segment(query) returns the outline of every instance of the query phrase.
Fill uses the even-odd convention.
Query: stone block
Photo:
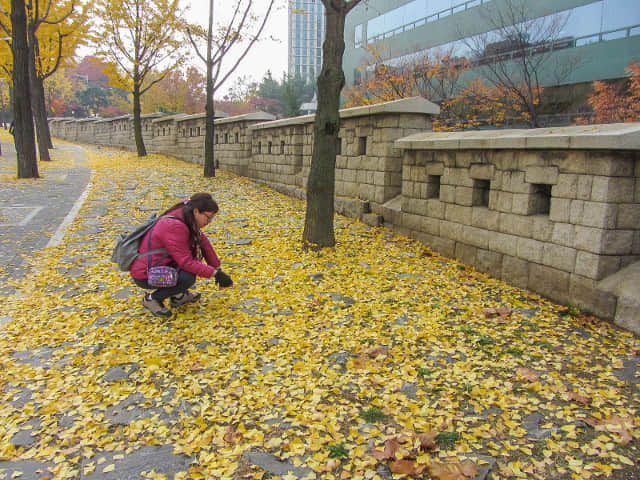
[[[555,222],[569,223],[570,217],[570,208],[572,200],[563,198],[557,198],[553,197],[550,201],[550,206],[549,219]]]
[[[584,200],[589,200],[591,197],[591,193],[593,182],[593,176],[589,175],[578,175],[577,184],[577,199]]]
[[[601,291],[597,287],[597,282],[589,278],[586,278],[578,274],[574,274],[570,276],[569,285],[569,298],[567,302],[604,319],[610,320],[614,318],[616,307],[616,297],[610,293]]]
[[[462,205],[447,204],[445,210],[445,219],[452,222],[460,223],[466,225],[470,225],[472,216],[472,207],[460,206]]]
[[[529,270],[530,264],[528,262],[512,256],[504,255],[502,260],[501,277],[503,279],[507,282],[519,288],[528,288],[529,278]]]
[[[463,234],[464,242],[473,246],[486,249],[488,248],[488,244],[489,233],[487,230],[467,225],[464,225],[463,230]]]
[[[520,171],[505,171],[502,175],[502,190],[507,192],[527,194],[530,190],[530,185],[524,181],[525,173]]]
[[[556,184],[558,181],[559,170],[557,166],[541,166],[533,165],[525,168],[525,182],[532,184]]]
[[[538,263],[542,263],[543,255],[543,248],[545,244],[542,242],[529,238],[518,237],[516,247],[517,257],[533,262]]]
[[[529,268],[529,277],[528,288],[559,303],[567,304],[569,299],[569,282],[571,275],[567,272],[534,263],[530,263]]]
[[[437,199],[427,199],[426,202],[426,210],[425,215],[435,218],[441,219],[445,219],[445,210],[446,204]]]
[[[476,268],[481,271],[489,274],[494,277],[499,278],[501,274],[502,269],[503,255],[489,250],[482,249],[478,249],[476,253]]]
[[[499,212],[491,210],[486,208],[472,207],[471,225],[491,231],[498,231],[499,227],[499,220],[500,216]]]
[[[578,175],[574,174],[558,174],[558,181],[552,188],[551,192],[553,198],[563,198],[576,199],[577,195]]]
[[[505,233],[516,235],[522,237],[531,238],[532,234],[533,222],[531,221],[531,217],[505,213],[501,213],[499,223],[499,231]]]
[[[578,275],[594,280],[600,280],[618,271],[621,267],[621,258],[618,256],[611,256],[597,255],[592,253],[581,251],[577,251],[575,268],[574,272]]]
[[[460,186],[456,186],[455,191],[455,203],[459,205],[468,206],[473,206],[473,188],[469,187]]]
[[[617,298],[617,306],[615,314],[614,322],[617,326],[630,331],[640,336],[640,298],[636,296],[622,296]]]
[[[632,176],[634,173],[634,163],[632,158],[624,156],[617,152],[606,153],[598,152],[591,152],[586,155],[586,160],[585,171],[589,174],[607,176],[621,176],[619,177]]]
[[[627,203],[625,204],[619,204],[617,207],[616,227],[620,229],[636,229],[640,228],[640,203],[631,204]]]
[[[444,174],[444,164],[441,162],[430,162],[425,165],[425,170],[428,175],[443,176]]]
[[[510,150],[496,150],[491,153],[491,162],[496,165],[496,169],[506,171],[518,169],[518,161],[517,154]]]
[[[462,237],[463,225],[458,223],[450,222],[443,219],[440,223],[440,234],[442,237],[450,239],[456,241],[461,241]]]
[[[440,201],[447,203],[452,203],[450,204],[456,203],[456,187],[452,185],[440,185]]]
[[[573,272],[576,265],[576,256],[577,252],[575,249],[550,243],[545,243],[543,248],[542,263],[557,269],[571,273]]]
[[[532,238],[545,242],[551,242],[554,227],[554,223],[547,217],[543,215],[536,215],[531,217],[532,224]]]
[[[634,234],[634,236],[632,244],[632,254],[635,255],[640,255],[640,230],[637,230]]]
[[[593,179],[591,200],[597,202],[603,202],[626,203],[633,197],[635,186],[635,178],[611,177],[594,176]]]
[[[628,255],[632,254],[633,242],[635,231],[631,230],[604,230],[602,238],[602,253],[606,255]]]
[[[585,226],[608,229],[612,229],[616,227],[617,223],[617,214],[619,207],[617,204],[594,202],[584,202],[583,211],[583,216],[578,223]],[[637,223],[633,226],[631,228],[637,227]]]
[[[581,200],[572,200],[570,206],[569,218],[569,222],[575,225],[582,225],[582,222],[585,202]]]
[[[582,250],[594,253],[603,253],[602,248],[604,231],[600,229],[577,225],[574,227],[575,235],[573,246],[580,250]]]
[[[512,209],[512,213],[520,215],[526,215],[530,214],[530,205],[531,195],[527,194],[522,194],[514,193],[513,196]]]
[[[405,212],[414,214],[419,215],[424,215],[426,210],[426,200],[419,199],[403,196],[402,199],[402,211]]]
[[[455,248],[455,258],[467,265],[475,265],[476,259],[477,248],[470,245],[465,244],[461,242],[457,242]]]
[[[504,212],[511,213],[513,206],[513,193],[506,192],[502,191],[497,191],[495,190],[491,192],[489,199],[489,209],[494,210],[500,212]]]
[[[576,234],[574,225],[567,223],[563,223],[557,222],[554,226],[553,230],[552,239],[551,241],[556,244],[571,247],[575,247],[575,242]]]
[[[519,237],[503,233],[493,232],[488,235],[489,249],[496,252],[514,257],[518,256],[517,255],[517,241]]]
[[[470,172],[469,174],[470,178],[474,179],[493,180],[495,168],[495,166],[491,164],[472,164],[470,167]]]

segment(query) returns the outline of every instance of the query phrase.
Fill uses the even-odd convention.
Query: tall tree
[[[528,117],[529,124],[533,127],[539,126],[539,106],[542,94],[541,73],[555,76],[556,81],[566,77],[579,61],[576,57],[561,64],[555,61],[554,53],[558,48],[562,48],[563,41],[560,37],[568,20],[568,14],[561,13],[535,18],[531,12],[531,3],[527,0],[504,0],[499,7],[483,9],[483,21],[489,26],[490,32],[480,35],[468,36],[467,46],[473,51],[475,64],[481,68],[487,80],[498,89],[510,91]]]
[[[255,2],[248,0],[236,0],[231,6],[225,5],[230,13],[228,17],[221,20],[214,31],[214,0],[210,0],[210,5],[208,27],[206,31],[199,25],[191,25],[186,29],[196,55],[205,63],[207,75],[206,88],[206,101],[204,177],[215,177],[214,148],[214,96],[219,87],[226,82],[261,36],[275,4],[275,0],[267,0],[267,6],[260,16],[256,12]],[[205,44],[205,53],[201,48]],[[229,59],[232,53],[234,58]]]
[[[61,12],[50,0],[35,0],[29,2],[27,6],[28,23],[27,27],[28,35],[30,84],[32,99],[32,108],[36,129],[40,161],[50,161],[48,149],[53,147],[47,121],[44,79],[51,75],[58,69],[62,55],[64,34],[61,28],[47,28],[49,35],[44,44],[47,48],[41,49],[38,36],[41,25],[61,25],[73,14],[74,6],[72,2],[67,3]]]
[[[13,67],[13,106],[15,127],[14,139],[17,156],[17,168],[18,178],[39,178],[36,155],[35,138],[30,98],[29,77],[29,54],[27,40],[27,18],[24,0],[11,0],[11,11]]]
[[[335,168],[340,122],[339,110],[340,102],[340,93],[345,83],[342,61],[344,52],[344,27],[346,14],[358,4],[361,0],[322,0],[326,11],[326,32],[323,50],[322,70],[318,79],[318,107],[315,118],[314,129],[314,139],[311,165],[307,185],[307,202],[303,241],[306,246],[323,247],[335,246],[334,221]]]
[[[107,71],[112,85],[130,91],[133,97],[134,133],[138,156],[143,157],[147,154],[142,135],[141,118],[141,96],[181,63],[179,49],[181,45],[179,34],[183,26],[182,11],[177,0],[97,0],[96,5],[96,13],[100,20],[100,28],[95,38],[98,49],[97,55],[115,67]]]

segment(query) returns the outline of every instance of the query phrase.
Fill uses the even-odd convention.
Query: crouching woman
[[[142,303],[155,316],[168,317],[172,315],[172,311],[163,304],[169,298],[172,308],[186,303],[199,301],[201,293],[188,291],[196,283],[196,277],[209,278],[213,277],[222,288],[231,286],[233,282],[220,268],[221,262],[202,229],[210,223],[219,210],[218,205],[209,193],[196,193],[190,198],[171,207],[163,213],[152,229],[143,237],[139,249],[140,255],[153,250],[159,250],[153,254],[137,257],[131,268],[131,275],[134,281],[139,287],[154,291],[145,293]],[[152,267],[169,266],[177,269],[177,280],[175,286],[157,287],[150,285],[148,271]]]

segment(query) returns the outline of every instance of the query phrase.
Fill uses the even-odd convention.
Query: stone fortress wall
[[[416,239],[440,253],[563,304],[578,306],[640,335],[640,123],[556,128],[439,133],[431,132],[432,119],[439,107],[418,97],[375,105],[341,110],[340,146],[336,164],[336,211],[374,226],[380,225]],[[215,166],[266,184],[281,192],[304,200],[313,140],[313,115],[280,120],[262,112],[215,120]],[[203,114],[170,116],[146,115],[143,119],[143,135],[148,151],[172,155],[191,162],[203,163],[205,119]],[[67,140],[135,150],[131,116],[110,119],[79,120],[58,118],[50,120],[52,136]]]

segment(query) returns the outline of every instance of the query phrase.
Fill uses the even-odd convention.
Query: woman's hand
[[[226,274],[220,269],[218,269],[215,274],[214,277],[215,281],[221,288],[225,288],[230,287],[234,284],[230,276]]]

